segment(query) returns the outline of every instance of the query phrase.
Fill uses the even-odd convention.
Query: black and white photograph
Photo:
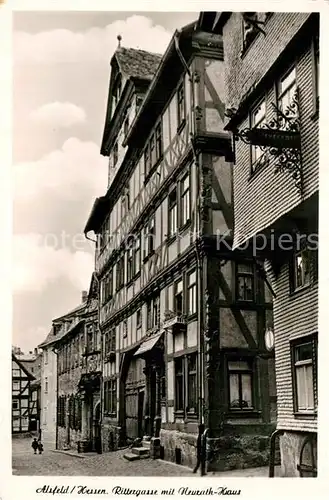
[[[266,10],[266,2],[257,2],[261,12],[237,12],[233,10],[131,11],[91,10],[16,11],[12,13],[12,87],[13,307],[11,353],[11,413],[12,475],[17,476],[161,476],[162,494],[173,495],[177,493],[164,476],[198,480],[198,487],[226,488],[222,478],[234,478],[235,488],[215,494],[239,494],[238,478],[318,478],[318,280],[320,13],[317,9],[300,12]],[[66,493],[41,484],[39,493]]]

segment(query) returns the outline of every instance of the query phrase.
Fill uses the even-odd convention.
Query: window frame
[[[264,123],[266,126],[267,118],[267,96],[265,93],[262,97],[258,99],[256,104],[254,105],[249,114],[249,125],[251,129],[253,129],[263,125]],[[250,144],[250,173],[253,174],[260,168],[267,163],[267,152],[261,150],[259,146]],[[261,108],[264,103],[264,112],[261,119],[255,119],[256,112]],[[254,158],[255,152],[259,149],[261,152],[260,156]]]
[[[295,417],[302,416],[313,416],[317,415],[318,399],[318,333],[307,335],[290,341],[291,372],[292,378],[292,390],[293,408]],[[313,393],[314,409],[299,409],[298,402],[298,384],[296,372],[296,350],[302,346],[306,345],[311,343],[312,355],[311,361],[312,371],[312,379]]]
[[[227,387],[228,395],[227,400],[227,404],[229,413],[240,414],[244,413],[248,414],[252,414],[258,411],[257,408],[256,380],[255,365],[256,360],[251,356],[245,355],[237,356],[228,354],[226,361]],[[243,392],[242,387],[242,375],[249,375],[250,377],[251,407],[243,407],[242,402],[243,401],[242,396]],[[231,407],[231,390],[230,385],[231,379],[231,375],[238,375],[239,393],[239,407]],[[250,368],[242,369],[230,369],[229,364],[233,362],[244,362],[248,364]]]
[[[182,275],[179,279],[175,280],[173,288],[173,305],[174,311],[177,316],[183,316],[185,311],[184,312],[185,307],[184,300],[185,296],[184,291],[184,280]],[[180,296],[181,294],[181,302],[182,306],[181,308],[181,312],[178,312],[176,300],[177,302],[177,297]],[[181,289],[182,290],[178,291],[178,286],[181,282]]]
[[[184,126],[186,122],[186,95],[185,82],[185,78],[183,78],[183,79],[180,83],[177,88],[176,96],[177,102],[177,131],[179,132]]]
[[[238,260],[235,264],[235,301],[238,303],[245,303],[252,304],[256,302],[256,292],[257,294],[256,286],[257,288],[256,272],[254,264],[251,262],[242,262],[244,261],[238,262]],[[252,283],[251,281],[252,287],[252,299],[249,300],[245,298],[239,298],[239,277],[247,278],[251,277]],[[243,271],[239,271],[239,265],[251,265],[251,272]]]
[[[276,87],[277,98],[276,100],[278,109],[284,112],[283,105],[283,99],[287,94],[287,93],[291,91],[294,86],[295,88],[295,92],[299,91],[298,90],[298,85],[297,66],[296,62],[293,62],[286,71],[282,73],[281,77],[277,80]],[[282,82],[288,78],[288,77],[294,70],[295,76],[291,83],[287,85],[287,86],[282,92]],[[291,102],[290,100],[289,106]]]
[[[178,193],[177,186],[170,191],[170,192],[168,196],[168,236],[169,238],[173,238],[176,236],[178,229],[179,224],[178,219]],[[173,221],[175,221],[175,224],[173,224]],[[174,213],[174,218],[173,216]]]
[[[149,137],[144,150],[144,168],[145,182],[146,182],[156,166],[163,157],[163,138],[162,119],[160,118]]]
[[[198,355],[197,351],[186,355],[186,375],[187,379],[186,384],[187,391],[186,398],[186,413],[192,415],[198,415],[198,379],[197,375],[198,371]],[[195,391],[194,397],[195,399],[195,408],[190,408],[190,377],[192,376],[194,377]],[[195,358],[195,369],[191,371],[189,363],[191,358]]]
[[[185,414],[185,387],[184,364],[185,366],[184,360],[184,356],[181,356],[174,358],[174,374],[175,378],[174,389],[174,409],[175,413],[180,414]],[[182,397],[178,398],[177,379],[178,375],[181,380],[181,396]],[[177,366],[179,362],[181,366],[178,373]],[[182,404],[178,405],[178,402]]]
[[[113,416],[117,414],[117,379],[115,376],[104,381],[104,413],[107,415]]]
[[[180,181],[180,206],[179,213],[180,211],[179,222],[179,228],[181,229],[190,223],[191,219],[191,180],[190,171],[187,171],[182,177]],[[188,178],[188,188],[184,187],[184,183]],[[185,198],[187,196],[188,200],[186,207],[184,203]],[[185,208],[187,207],[188,213],[184,213]]]
[[[198,305],[197,284],[197,270],[195,269],[190,271],[189,271],[187,275],[187,314],[189,317],[194,315],[197,314]],[[195,310],[191,310],[191,291],[192,291],[195,301]],[[193,274],[195,275],[195,281],[191,282],[190,283],[190,279]]]

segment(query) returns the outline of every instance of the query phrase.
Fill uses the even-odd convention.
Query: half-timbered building
[[[209,466],[224,468],[251,464],[256,455],[259,465],[268,459],[267,443],[275,418],[275,392],[273,358],[266,353],[263,341],[266,323],[271,323],[271,296],[256,271],[257,265],[248,253],[232,253],[229,243],[233,227],[232,154],[229,135],[224,129],[225,106],[223,49],[221,36],[207,33],[194,22],[174,35],[163,57],[119,46],[113,57],[107,113],[101,153],[109,156],[109,182],[106,194],[96,200],[85,228],[86,236],[91,230],[97,234],[96,271],[100,284],[99,316],[103,342],[103,450],[113,449],[121,442],[142,438],[145,448],[149,441],[151,457],[161,456],[177,463],[195,465],[198,424],[206,425],[211,450]]]
[[[12,434],[27,433],[30,429],[30,385],[34,378],[34,377],[21,362],[17,359],[16,355],[12,352]]]
[[[100,420],[101,416],[100,405],[101,370],[100,355],[100,335],[98,329],[98,305],[97,301],[98,283],[93,274],[91,282],[89,293],[83,291],[82,304],[69,314],[61,318],[59,325],[58,339],[53,343],[53,349],[57,356],[57,426],[56,449],[74,449],[80,452],[101,451]]]
[[[317,272],[318,184],[319,26],[318,13],[222,13],[204,14],[211,32],[223,34],[226,65],[225,81],[228,123],[225,129],[231,131],[234,140],[235,158],[233,170],[235,214],[234,248],[251,247],[254,255],[267,258],[267,272],[272,283],[274,294],[274,336],[271,330],[266,331],[269,348],[275,343],[275,360],[278,406],[277,433],[272,437],[279,436],[280,441],[282,472],[283,476],[316,475],[317,421],[317,386],[318,276]]]

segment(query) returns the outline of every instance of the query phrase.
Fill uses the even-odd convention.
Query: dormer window
[[[268,13],[260,12],[262,13],[252,12],[245,12],[242,14],[243,20],[243,48],[242,53],[244,53],[254,40],[259,32],[266,34],[262,28],[269,16]]]

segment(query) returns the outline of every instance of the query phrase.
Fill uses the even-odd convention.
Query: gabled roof
[[[20,368],[26,375],[30,380],[34,380],[35,379],[34,375],[31,374],[28,370],[17,358],[13,352],[12,354],[12,361],[16,362],[16,363]]]
[[[162,55],[156,53],[148,52],[143,50],[123,47],[121,47],[116,50],[113,57],[117,60],[120,70],[125,76],[134,78],[151,80],[155,74],[161,60]]]

